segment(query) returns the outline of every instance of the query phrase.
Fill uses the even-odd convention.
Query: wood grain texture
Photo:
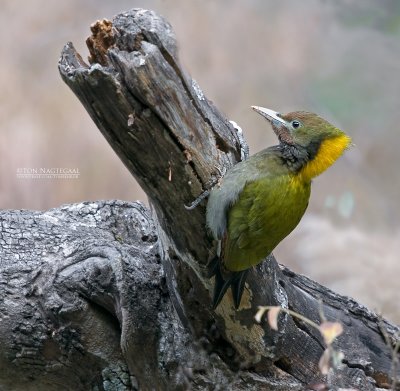
[[[96,341],[97,352],[108,352],[112,346],[131,387],[146,390],[206,390],[298,390],[309,389],[311,384],[326,383],[332,389],[351,387],[365,391],[389,387],[391,383],[391,353],[380,331],[381,326],[394,339],[399,330],[353,300],[336,294],[324,287],[279,265],[272,256],[251,271],[239,311],[234,310],[229,294],[214,313],[211,309],[212,282],[206,278],[205,266],[213,250],[213,244],[205,228],[205,202],[191,212],[184,208],[226,168],[236,163],[240,156],[238,137],[229,122],[207,99],[197,84],[182,68],[177,57],[176,43],[171,26],[154,12],[135,9],[116,16],[111,22],[101,21],[92,26],[90,65],[85,63],[70,43],[64,47],[59,65],[62,78],[80,100],[104,136],[149,197],[152,218],[142,206],[123,204],[125,208],[138,209],[137,213],[122,213],[118,203],[92,204],[100,210],[108,204],[112,224],[123,228],[122,242],[118,233],[111,237],[104,229],[110,222],[106,219],[94,219],[91,233],[80,237],[79,248],[91,262],[77,262],[74,270],[94,263],[100,272],[86,266],[73,278],[62,277],[68,289],[61,292],[61,299],[78,296],[82,306],[89,306],[93,301],[95,310],[106,313],[122,348],[118,351],[115,341],[109,338]],[[327,319],[342,321],[345,330],[334,345],[345,353],[344,365],[326,378],[319,373],[318,362],[325,348],[321,336],[305,324],[285,315],[279,318],[279,331],[272,331],[264,321],[259,326],[253,318],[259,305],[279,305],[296,311],[319,323],[320,299]],[[55,221],[50,217],[42,229],[48,237],[48,242],[39,242],[40,252],[36,252],[34,241],[24,247],[26,252],[51,271],[67,257],[50,239]],[[45,213],[56,214],[58,221],[64,222],[62,243],[71,249],[74,231],[61,209]],[[92,354],[94,362],[89,371],[98,389],[104,389],[104,372],[108,366],[98,362],[97,356]],[[19,217],[18,212],[5,212],[4,218],[17,219],[17,235],[23,236],[23,224],[39,212],[27,212],[27,219]],[[75,327],[81,334],[88,330],[86,313],[71,311]],[[77,206],[66,206],[74,216],[74,226],[79,227],[87,214],[77,212]],[[39,283],[53,290],[61,277],[56,273]],[[60,327],[66,327],[67,321],[54,309],[51,314]],[[9,258],[15,250],[16,241],[6,242]],[[48,376],[48,359],[37,375]],[[53,307],[45,300],[42,305],[46,314]],[[103,254],[100,238],[107,234],[110,240],[102,239],[107,252]],[[104,320],[94,316],[96,327],[103,327]],[[53,259],[42,256],[42,250],[54,253]],[[89,354],[89,347],[81,343],[82,354]],[[81,362],[69,360],[70,370]],[[23,264],[17,261],[15,271],[23,270]],[[142,243],[140,237],[145,230],[148,240]],[[27,277],[26,285],[33,285],[34,277]],[[10,366],[10,353],[3,362]],[[27,276],[37,267],[31,266]],[[38,323],[44,319],[40,311]],[[48,382],[55,384],[54,375]],[[12,311],[6,306],[3,313]],[[3,235],[12,234],[3,230]]]

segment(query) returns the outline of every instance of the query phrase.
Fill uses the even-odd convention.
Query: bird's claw
[[[189,205],[184,205],[186,210],[192,210],[196,208],[204,199],[208,197],[212,189],[217,185],[219,186],[223,177],[224,177],[228,169],[224,166],[222,167],[217,167],[218,172],[219,174],[217,178],[213,180],[209,186]],[[249,156],[249,147],[243,135],[243,131],[239,125],[234,121],[229,121],[236,130],[240,145],[241,157],[241,161],[246,160]]]
[[[209,195],[211,190],[210,189],[206,189],[189,205],[184,205],[185,209],[188,210],[192,210],[196,208],[201,202],[203,200]]]

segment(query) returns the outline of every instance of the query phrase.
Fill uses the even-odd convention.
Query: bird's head
[[[252,106],[253,109],[269,121],[281,144],[290,146],[301,149],[307,153],[307,159],[309,162],[313,161],[313,169],[309,175],[311,178],[319,174],[336,161],[351,144],[351,138],[341,130],[334,126],[324,119],[313,113],[303,111],[299,111],[283,114],[262,107]]]
[[[334,139],[338,137],[345,136],[350,145],[351,139],[342,131],[331,124],[327,121],[316,114],[303,111],[298,111],[285,114],[281,114],[272,110],[256,106],[251,106],[255,111],[260,114],[269,121],[280,142],[293,145],[298,145],[304,147],[315,147],[327,139]]]

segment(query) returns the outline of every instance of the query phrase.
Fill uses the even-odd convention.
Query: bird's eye
[[[294,119],[291,123],[292,127],[295,129],[299,128],[301,125],[301,123],[299,121],[295,120]]]

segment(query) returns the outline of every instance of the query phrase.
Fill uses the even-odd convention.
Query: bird
[[[290,232],[297,226],[308,207],[312,180],[327,169],[350,147],[352,140],[347,134],[316,114],[304,111],[296,111],[285,114],[257,106],[251,108],[269,122],[279,141],[278,145],[270,146],[231,167],[210,192],[206,209],[206,223],[212,235],[218,242],[216,253],[209,265],[209,278],[215,276],[213,300],[213,310],[217,307],[230,286],[235,308],[239,308],[248,272],[252,267],[261,263]]]

